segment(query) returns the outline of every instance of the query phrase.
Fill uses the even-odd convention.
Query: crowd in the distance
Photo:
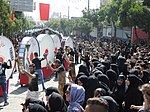
[[[72,49],[67,47],[58,49],[56,53],[56,61],[55,59],[56,68],[51,67],[50,63],[47,65],[52,71],[56,73],[56,78],[58,78],[58,88],[54,87],[49,87],[45,89],[45,97],[41,100],[33,98],[27,98],[23,106],[23,111],[26,112],[139,112],[150,112],[150,58],[150,46],[141,44],[137,45],[132,45],[128,43],[121,41],[117,41],[106,39],[100,39],[102,40],[91,41],[87,41],[75,42],[75,48]],[[69,63],[69,75],[66,77],[66,63]],[[80,63],[78,74],[76,69],[75,65]],[[66,83],[65,77],[66,78],[69,78],[70,83]]]

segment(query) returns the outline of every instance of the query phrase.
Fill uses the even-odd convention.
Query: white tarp
[[[63,37],[62,42],[64,42],[64,47],[67,46],[68,46],[73,49],[74,49],[74,45],[73,40],[71,37]]]
[[[39,57],[40,56],[42,58],[44,53],[48,54],[47,57],[48,61],[49,61],[53,62],[54,60],[54,44],[53,40],[51,36],[47,34],[41,34],[37,36],[37,39],[39,43],[40,53]],[[47,63],[46,60],[43,60],[41,64],[42,67],[46,67]]]
[[[61,47],[61,43],[59,37],[56,35],[50,35],[52,38],[54,42],[54,50],[59,49]]]
[[[39,55],[39,49],[40,51],[39,46],[37,39],[33,37],[24,37],[21,42],[19,47],[19,51],[18,54],[19,58],[23,58],[24,62],[23,64],[24,68],[24,69],[28,70],[29,62],[28,64],[27,58],[29,58],[29,61],[32,62],[33,57],[34,59],[34,54],[36,51]],[[29,45],[29,49],[27,51],[27,45]]]
[[[6,79],[7,81],[13,72],[13,70],[15,63],[15,54],[14,47],[12,43],[8,38],[4,36],[0,36],[0,59],[1,57],[3,61],[6,62],[9,60],[11,60],[12,66],[12,68],[10,69],[6,69],[6,73],[5,71],[6,77]]]

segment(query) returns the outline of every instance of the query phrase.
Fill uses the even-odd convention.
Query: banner
[[[132,43],[135,43],[136,41],[143,41],[143,42],[147,42],[148,41],[148,33],[145,32],[141,29],[140,28],[137,28],[135,29],[135,28],[132,28]],[[136,36],[136,33],[137,33],[137,36]],[[138,37],[137,37],[138,36]]]
[[[13,23],[14,21],[14,13],[15,15],[14,10],[12,10],[11,19]]]
[[[45,4],[41,3],[39,4],[40,12],[40,20],[49,20],[49,19],[50,5],[49,4]]]

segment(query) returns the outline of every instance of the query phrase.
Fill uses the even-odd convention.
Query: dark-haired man
[[[22,73],[23,74],[27,75],[29,79],[28,90],[27,94],[26,99],[29,98],[34,98],[38,99],[39,98],[38,85],[38,75],[35,71],[35,64],[30,64],[29,66],[29,70],[30,72],[23,70]]]
[[[108,112],[108,105],[107,101],[101,98],[97,98],[95,97],[93,98],[89,98],[87,101],[86,107],[85,108],[85,112]]]
[[[6,77],[5,70],[8,69],[12,68],[12,65],[10,60],[8,60],[9,64],[9,66],[5,61],[4,64],[1,57],[0,60],[0,84],[2,87],[3,93],[4,97],[3,95],[4,99],[4,106],[8,105],[10,103],[7,102],[7,98],[6,85]]]
[[[34,62],[36,69],[37,70],[35,70],[38,74],[40,77],[40,79],[42,83],[43,90],[45,90],[44,82],[43,73],[41,67],[41,61],[45,59],[46,58],[41,58],[41,60],[38,56],[38,53],[36,52],[35,51],[34,56],[35,57],[32,61],[33,64]]]
[[[56,59],[55,62],[56,65],[56,69],[52,68],[50,63],[50,65],[47,66],[54,72],[55,71],[56,71],[58,75],[59,80],[58,81],[58,88],[61,95],[63,96],[63,88],[66,83],[66,76],[65,72],[66,74],[64,66],[62,65],[60,60],[58,59]]]

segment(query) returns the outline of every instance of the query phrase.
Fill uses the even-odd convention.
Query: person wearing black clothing
[[[58,53],[57,51],[55,58],[60,60],[61,64],[63,64],[63,55],[60,49],[58,49]]]
[[[90,76],[87,80],[86,88],[85,92],[86,90],[85,95],[85,101],[89,100],[87,99],[90,98],[94,97],[94,93],[95,89],[99,88],[100,86],[98,79],[94,76]]]
[[[88,71],[90,71],[90,64],[89,60],[90,62],[90,58],[87,51],[86,53],[85,51],[85,56],[83,56],[82,55],[81,60],[84,61],[87,67]]]
[[[116,102],[119,104],[119,112],[123,112],[122,104],[124,100],[125,90],[125,76],[122,74],[120,74],[117,80],[116,87],[114,87],[113,92],[114,93]]]
[[[67,112],[67,110],[63,97],[59,94],[54,92],[49,96],[48,101],[48,103],[50,112]]]
[[[2,87],[3,93],[4,97],[3,95],[4,99],[4,106],[8,105],[10,103],[7,102],[7,98],[6,85],[7,85],[6,82],[6,77],[5,70],[8,69],[12,68],[12,65],[10,60],[8,60],[9,64],[9,67],[5,61],[3,64],[2,59],[1,57],[0,59],[0,84]]]
[[[27,98],[25,101],[25,103],[21,103],[21,104],[23,107],[22,112],[26,112],[27,109],[30,104],[38,104],[44,107],[45,109],[45,105],[44,101],[39,100],[34,98]]]
[[[27,112],[47,112],[47,111],[44,107],[39,104],[33,103],[35,104],[29,104],[29,106],[27,108]]]
[[[125,93],[124,101],[123,105],[124,103],[124,112],[137,112],[137,110],[133,110],[129,108],[131,108],[131,105],[142,105],[143,101],[142,94],[138,89],[138,87],[142,84],[142,80],[140,78],[133,74],[129,74],[129,75],[126,80],[126,85],[127,83],[128,87]]]
[[[75,64],[79,64],[78,60],[79,58],[79,53],[77,49],[75,48],[74,47],[75,59]]]
[[[45,59],[46,58],[41,58],[43,59],[38,58],[38,53],[36,52],[35,51],[34,56],[35,57],[32,61],[33,64],[34,62],[36,69],[36,71],[40,77],[40,79],[42,83],[43,90],[45,90],[44,82],[43,73],[41,67],[41,61]]]
[[[78,47],[80,55],[82,55],[82,47],[80,43],[79,45],[79,49]],[[80,58],[80,62],[81,64],[81,60]]]
[[[48,104],[48,100],[49,96],[50,95],[54,92],[59,94],[59,90],[55,87],[48,87],[45,91],[45,98],[47,99],[45,99],[47,103],[45,107],[48,112],[52,112],[49,110]]]
[[[22,74],[24,74],[28,76],[29,78],[28,90],[27,94],[26,99],[29,98],[37,98],[37,100],[39,96],[38,89],[39,91],[38,84],[38,75],[35,71],[35,64],[30,64],[29,67],[30,73],[24,70],[23,69]]]
[[[106,91],[102,88],[97,88],[94,92],[94,96],[96,97],[105,99],[108,103],[109,109],[108,107],[108,112],[119,112],[118,109],[118,105],[116,101],[110,96],[108,96]]]
[[[109,87],[111,91],[112,91],[116,84],[117,78],[117,73],[114,71],[110,69],[108,70],[107,70],[106,74],[109,79],[110,83]]]

